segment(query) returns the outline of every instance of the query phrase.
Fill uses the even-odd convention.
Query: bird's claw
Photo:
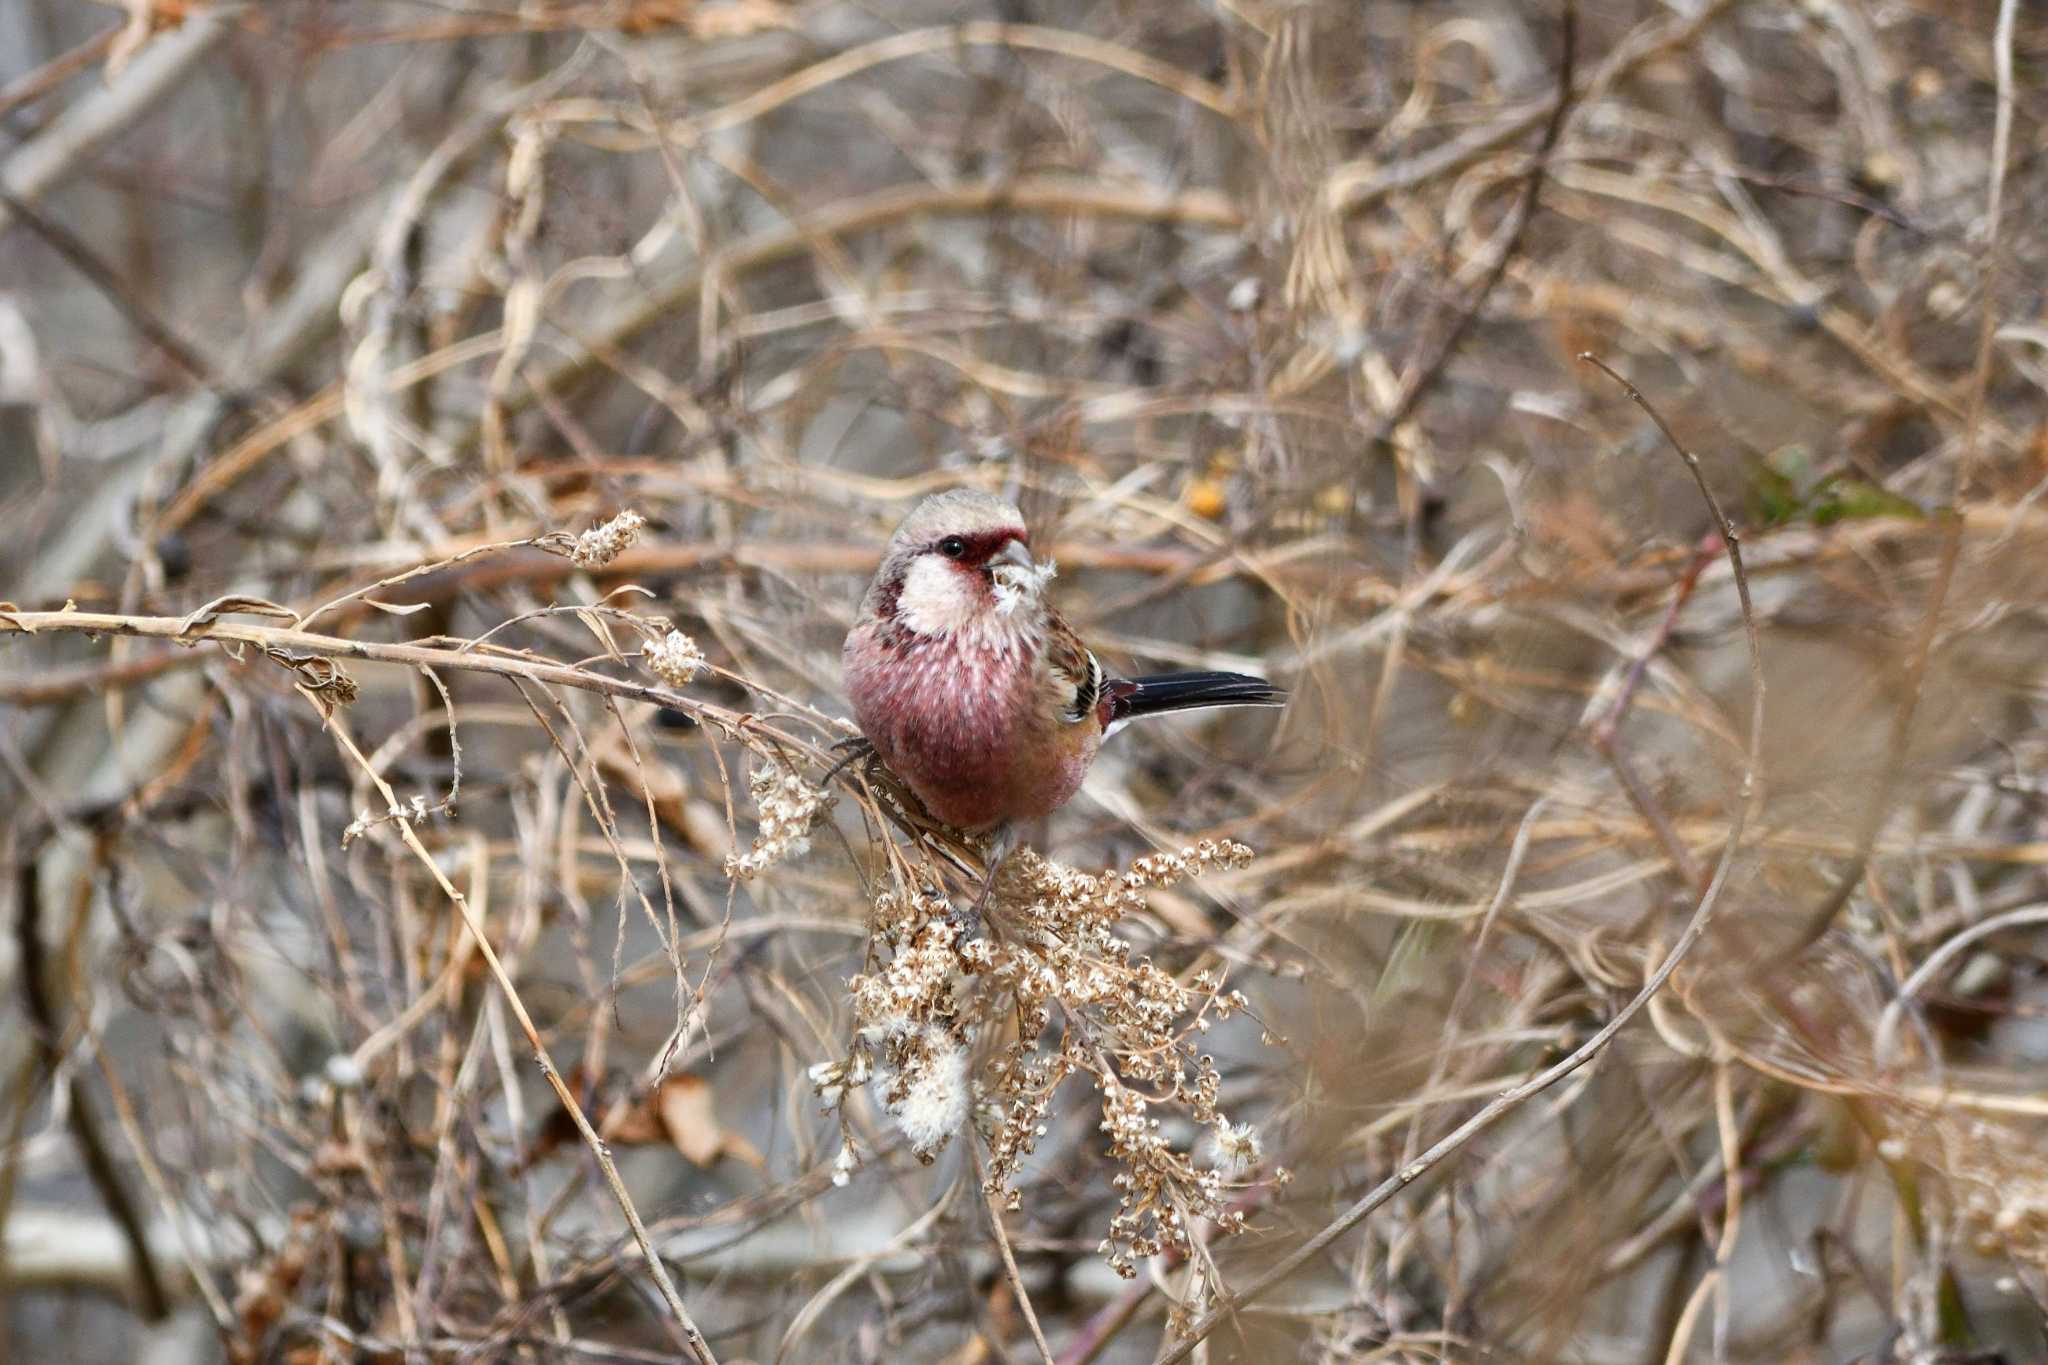
[[[843,771],[854,764],[864,764],[874,758],[876,752],[872,743],[863,736],[851,736],[836,742],[830,746],[832,752],[842,755],[825,774],[819,786],[827,786]]]
[[[1002,856],[990,860],[977,895],[965,911],[956,906],[949,906],[947,920],[956,930],[955,943],[962,944],[981,936],[984,911],[991,901],[1002,862]]]

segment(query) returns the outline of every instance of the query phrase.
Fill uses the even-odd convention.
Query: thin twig
[[[2001,231],[2003,198],[2009,162],[2014,111],[2014,48],[2018,0],[2001,0],[1993,41],[1996,101],[1985,214],[1985,250],[1979,272],[1981,301],[1980,325],[1966,416],[1964,448],[1959,462],[1955,500],[1959,503],[1969,495],[1980,455],[1979,442],[1989,384],[2001,293],[1997,282],[2004,254]]]
[[[1561,20],[1561,57],[1553,105],[1497,248],[1480,282],[1437,336],[1434,346],[1409,366],[1392,406],[1375,420],[1375,433],[1381,441],[1400,426],[1443,373],[1519,249],[1534,214],[1552,156],[1562,134],[1572,102],[1577,51],[1577,0],[1565,0]],[[1437,332],[1444,308],[1438,308],[1425,332]]]
[[[79,71],[100,60],[124,31],[124,25],[115,24],[0,88],[0,117],[40,99]]]
[[[2048,923],[2048,904],[2035,904],[2018,908],[1971,925],[1947,939],[1917,967],[1900,986],[1895,997],[1887,1003],[1873,1037],[1872,1054],[1879,1069],[1889,1068],[1893,1063],[1898,1025],[1903,1011],[1909,1008],[1915,996],[1966,948],[1986,937],[2015,927]]]
[[[234,2],[193,7],[177,30],[149,41],[114,81],[71,106],[36,137],[18,147],[0,168],[0,189],[16,199],[33,204],[80,169],[100,147],[150,111],[159,101],[181,89],[190,69],[233,30],[242,6]],[[11,225],[11,213],[0,206],[0,234]]]
[[[126,286],[115,269],[106,263],[88,244],[62,224],[44,216],[19,197],[0,189],[0,210],[18,220],[85,278],[140,334],[197,385],[220,392],[226,388],[225,381],[199,348],[179,335]]]
[[[1908,660],[1901,696],[1891,715],[1884,768],[1870,789],[1859,816],[1851,856],[1826,895],[1804,918],[1790,949],[1799,952],[1819,941],[1862,882],[1905,769],[1913,722],[1923,693],[1927,670],[1960,552],[1963,518],[1951,514],[1944,516],[1936,569]]]
[[[65,1110],[83,1170],[120,1229],[133,1266],[139,1311],[150,1322],[160,1321],[171,1312],[172,1300],[149,1243],[142,1215],[115,1166],[104,1137],[96,1103],[81,1085],[73,1083]],[[16,873],[16,934],[23,1000],[31,1023],[31,1032],[44,1081],[53,1083],[62,1075],[62,1026],[53,989],[56,972],[47,959],[41,928],[40,848],[23,849]],[[80,917],[88,913],[89,901],[82,899],[73,912]]]
[[[587,668],[520,656],[439,646],[357,640],[286,628],[244,625],[214,620],[77,612],[18,612],[0,608],[0,634],[76,633],[154,638],[193,644],[205,641],[252,646],[289,667],[314,657],[358,659],[363,661],[493,674],[652,703],[687,713],[702,722],[738,727],[740,714],[664,687],[610,677]]]
[[[986,1179],[978,1147],[975,1152],[976,1178],[981,1187],[992,1230],[1010,1287],[1044,1365],[1055,1365],[1054,1357],[1022,1279],[1011,1243],[1003,1222],[1003,1211]]]

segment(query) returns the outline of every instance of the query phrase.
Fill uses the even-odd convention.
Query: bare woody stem
[[[701,722],[732,730],[745,726],[747,717],[661,686],[612,677],[587,668],[517,654],[456,646],[364,641],[288,628],[222,622],[199,613],[186,617],[140,616],[70,611],[23,612],[0,608],[0,634],[66,633],[164,639],[191,646],[202,641],[257,648],[274,661],[294,669],[314,658],[345,659],[481,673],[584,690],[612,697],[650,702],[688,715]]]

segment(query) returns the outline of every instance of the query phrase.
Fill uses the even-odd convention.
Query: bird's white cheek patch
[[[905,625],[920,634],[945,635],[962,629],[972,620],[978,604],[976,587],[950,562],[931,556],[921,556],[912,563],[899,594],[897,604],[900,618]]]

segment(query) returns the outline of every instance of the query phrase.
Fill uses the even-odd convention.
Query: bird
[[[978,490],[957,489],[928,496],[895,529],[843,645],[844,684],[860,731],[873,753],[939,822],[987,839],[988,855],[981,904],[1023,826],[1062,807],[1079,789],[1105,738],[1132,720],[1198,708],[1285,705],[1286,692],[1261,677],[1209,670],[1126,677],[1108,671],[1046,597],[1057,566],[1034,553],[1024,517],[1013,504]]]

